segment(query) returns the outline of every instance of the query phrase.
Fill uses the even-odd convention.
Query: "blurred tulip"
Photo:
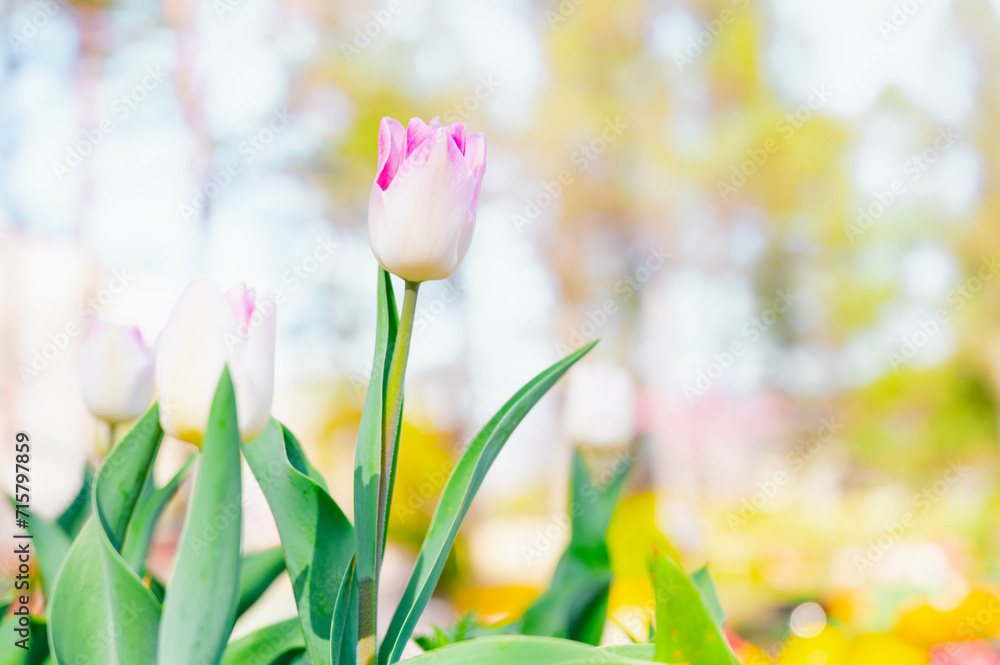
[[[141,415],[152,403],[154,363],[153,352],[144,342],[138,328],[95,321],[88,337],[81,349],[77,370],[84,401],[91,412],[98,418],[112,424],[133,420]]]
[[[465,257],[473,236],[481,184],[485,169],[486,139],[482,133],[466,134],[466,125],[460,122],[444,128],[436,118],[428,125],[418,118],[411,119],[407,128],[393,118],[383,118],[379,129],[378,172],[372,187],[369,206],[369,237],[372,249],[379,263],[388,271],[412,282],[442,279],[451,275]]]
[[[251,439],[262,431],[268,422],[273,394],[274,373],[275,307],[265,308],[256,303],[254,292],[241,285],[224,294],[211,280],[200,278],[192,282],[180,297],[159,339],[157,351],[156,381],[160,396],[160,419],[164,430],[174,437],[200,446],[208,421],[213,398],[224,367],[228,365],[235,391],[240,435],[244,441]]]
[[[571,441],[603,447],[620,447],[628,445],[636,435],[636,412],[634,384],[631,375],[624,369],[611,363],[594,363],[577,366],[569,375],[564,415],[565,428]]]

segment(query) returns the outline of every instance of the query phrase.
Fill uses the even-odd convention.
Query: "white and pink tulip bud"
[[[87,407],[97,418],[112,424],[134,420],[143,414],[152,402],[153,389],[154,357],[152,350],[146,345],[138,328],[113,324],[96,320],[92,326],[88,337],[81,348],[77,370],[83,398]]]
[[[156,384],[159,392],[161,424],[165,432],[177,438],[200,446],[207,427],[213,399],[224,367],[228,366],[235,391],[239,429],[242,441],[250,440],[262,431],[269,421],[273,395],[276,318],[274,307],[262,307],[256,301],[254,291],[241,284],[224,294],[210,279],[198,278],[189,285],[179,298],[158,341],[156,360]]]
[[[368,221],[370,245],[379,263],[388,271],[408,281],[419,282],[446,278],[453,273],[466,255],[474,233],[480,190],[485,169],[486,139],[482,133],[467,134],[464,122],[443,127],[436,118],[428,125],[418,118],[411,119],[407,128],[393,118],[383,118],[380,124],[377,174],[371,190]]]

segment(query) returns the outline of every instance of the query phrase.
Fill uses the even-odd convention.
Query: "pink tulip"
[[[154,354],[143,340],[138,328],[95,321],[88,337],[81,349],[77,370],[83,398],[89,410],[97,417],[112,424],[132,420],[141,415],[152,403]]]
[[[466,134],[466,125],[460,122],[444,128],[436,118],[428,125],[418,118],[411,119],[407,128],[393,118],[382,118],[379,130],[378,170],[371,192],[369,207],[369,236],[372,249],[379,263],[388,271],[412,282],[442,279],[451,275],[466,255],[473,235],[481,185],[485,169],[486,139],[482,133]]]

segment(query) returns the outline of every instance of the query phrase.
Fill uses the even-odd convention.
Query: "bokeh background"
[[[277,0],[0,0],[0,429],[5,460],[20,429],[36,440],[35,504],[53,515],[74,497],[84,464],[107,446],[107,430],[85,410],[75,378],[76,353],[95,317],[137,325],[152,343],[184,286],[204,273],[226,288],[241,281],[280,301],[274,414],[298,433],[350,514],[353,442],[373,347],[375,264],[367,244],[366,210],[381,116],[461,121],[489,136],[488,164],[473,249],[454,277],[422,288],[408,382],[407,413],[386,584],[401,589],[445,477],[467,440],[522,383],[566,351],[602,338],[572,396],[563,385],[540,404],[505,449],[477,500],[426,620],[444,625],[471,608],[494,621],[516,616],[543,588],[568,537],[563,516],[570,449],[583,444],[597,463],[634,462],[629,488],[610,533],[615,572],[608,640],[644,633],[651,596],[644,563],[651,546],[677,553],[690,568],[709,561],[735,631],[783,663],[996,663],[987,641],[1000,631],[997,397],[1000,390],[1000,233],[996,184],[1000,138],[990,121],[1000,112],[1000,3],[977,0],[673,0],[385,0],[373,2]],[[278,542],[265,501],[248,501],[247,548],[258,549]],[[294,613],[290,584],[282,581],[240,630]],[[157,538],[164,570],[183,515],[183,495]],[[165,466],[189,452],[174,441]],[[613,433],[586,438],[603,422]]]

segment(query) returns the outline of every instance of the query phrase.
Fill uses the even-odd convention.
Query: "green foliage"
[[[594,645],[599,644],[605,626],[612,575],[606,537],[613,513],[632,463],[631,456],[618,460],[610,471],[610,477],[604,484],[589,470],[581,452],[577,448],[573,454],[570,492],[571,542],[560,559],[550,586],[525,613],[518,633],[567,638]]]
[[[473,439],[446,483],[412,574],[389,627],[379,654],[379,663],[385,665],[398,660],[433,592],[448,554],[464,518],[487,472],[513,431],[537,402],[570,368],[593,348],[595,341],[556,363],[533,379],[512,397]]]
[[[202,447],[200,463],[173,574],[163,605],[158,655],[158,662],[162,664],[216,665],[219,661],[236,618],[240,571],[240,545],[242,518],[240,463],[240,444],[234,391],[227,368],[223,373],[215,395]]]
[[[296,657],[305,653],[305,646],[298,619],[291,619],[258,630],[243,638],[231,643],[226,649],[220,665],[276,665],[290,662]]]
[[[671,663],[687,662],[702,665],[739,665],[727,643],[711,606],[714,601],[706,601],[698,584],[671,557],[663,555],[651,555],[649,564],[656,598],[656,640],[655,658],[656,662]],[[701,573],[703,585],[706,577]]]
[[[156,660],[157,634],[160,612],[159,603],[121,556],[115,543],[120,544],[133,509],[143,489],[162,436],[157,406],[154,405],[125,438],[110,454],[97,474],[93,495],[93,514],[76,538],[59,572],[49,603],[50,644],[56,659],[65,663],[85,661],[110,665],[153,665]]]
[[[298,443],[277,421],[272,420],[261,434],[243,445],[245,457],[267,500],[275,519],[281,539],[286,567],[291,577],[306,647],[312,662],[317,665],[331,662],[330,637],[336,599],[341,581],[354,553],[353,530],[348,519],[314,476],[319,474],[311,466],[301,464],[305,456]],[[299,462],[299,468],[292,464],[292,460]]]

